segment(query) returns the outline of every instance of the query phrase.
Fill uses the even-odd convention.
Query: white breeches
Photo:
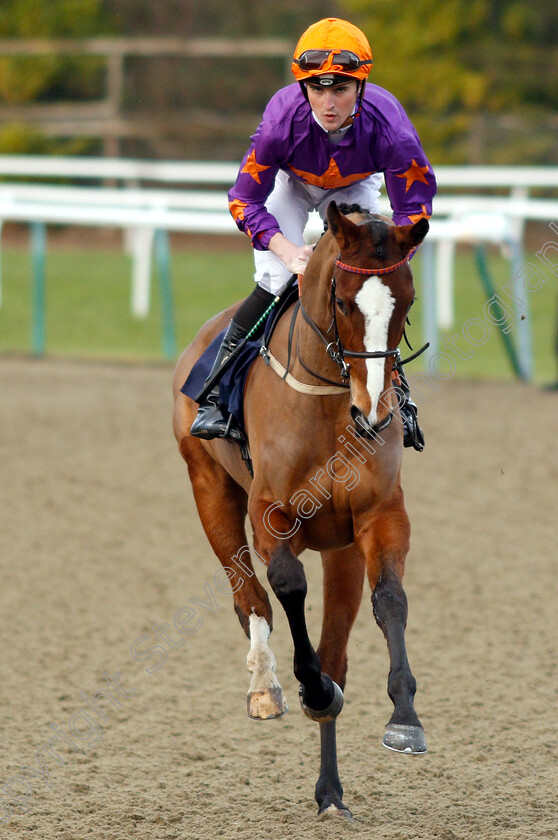
[[[379,197],[382,180],[382,174],[374,174],[365,179],[345,187],[327,190],[298,181],[281,170],[277,175],[274,188],[266,203],[266,208],[277,220],[281,231],[286,238],[298,245],[304,245],[303,233],[311,211],[316,210],[325,221],[327,208],[331,200],[341,203],[357,204],[373,213],[379,213]],[[281,291],[292,275],[282,261],[270,251],[255,251],[255,281],[268,291],[275,294]]]

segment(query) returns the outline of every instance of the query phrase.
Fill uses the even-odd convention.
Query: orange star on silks
[[[426,208],[424,204],[422,204],[421,207],[422,212],[420,214],[408,215],[408,219],[409,218],[413,224],[423,218],[429,219],[431,215],[427,213]]]
[[[258,184],[261,184],[259,173],[266,170],[271,167],[258,164],[256,160],[255,148],[246,160],[245,164],[241,170],[241,173],[250,174]]]
[[[297,169],[292,166],[288,167],[304,181],[312,185],[320,187],[324,189],[330,189],[349,185],[357,181],[362,180],[374,172],[357,173],[346,176],[342,176],[335,160],[331,157],[328,167],[322,175],[316,175],[313,173]]]
[[[406,178],[406,183],[405,192],[407,192],[415,181],[417,181],[428,184],[428,181],[425,175],[429,170],[429,166],[421,167],[413,157],[412,163],[408,170],[402,174],[396,175],[396,177],[402,178]]]
[[[229,210],[235,221],[240,220],[244,220],[244,211],[248,204],[237,199],[236,199],[229,202]]]

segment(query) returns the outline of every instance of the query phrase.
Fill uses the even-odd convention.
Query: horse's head
[[[361,428],[372,428],[390,413],[390,400],[384,397],[390,385],[395,353],[403,334],[406,317],[414,299],[414,290],[412,274],[408,264],[409,255],[423,240],[430,226],[424,218],[411,225],[397,226],[385,217],[363,213],[343,215],[333,201],[328,207],[327,216],[329,229],[336,242],[337,257],[334,263],[332,286],[332,307],[340,342],[350,366],[351,400],[351,414]]]

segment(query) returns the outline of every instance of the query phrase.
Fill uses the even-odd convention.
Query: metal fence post
[[[533,352],[532,347],[530,309],[527,290],[523,282],[522,273],[524,262],[524,255],[521,240],[517,239],[511,242],[511,256],[510,265],[512,273],[512,286],[514,293],[515,314],[517,322],[517,346],[522,378],[528,381],[533,379]]]
[[[167,359],[174,359],[176,355],[176,346],[175,323],[170,262],[170,251],[167,230],[157,230],[155,236],[155,253],[157,265],[161,303],[162,329],[163,353]]]
[[[486,246],[478,244],[475,248],[475,257],[480,278],[485,291],[487,301],[496,300],[498,296],[488,269],[486,254]],[[508,332],[504,329],[504,325],[498,321],[498,326],[503,343],[514,373],[519,378],[527,378],[525,371],[521,364],[513,341]],[[504,311],[502,305],[498,303],[500,310]]]
[[[39,357],[45,353],[45,339],[46,335],[45,320],[45,276],[46,254],[46,225],[41,222],[34,222],[31,227],[32,275],[33,279],[32,294],[32,352]]]
[[[434,247],[434,242],[426,240],[421,244],[422,270],[422,284],[423,339],[429,343],[429,347],[425,354],[429,367],[437,370],[438,336],[435,268]]]

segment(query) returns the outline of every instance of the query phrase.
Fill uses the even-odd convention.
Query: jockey
[[[437,181],[416,132],[399,102],[387,91],[366,81],[373,63],[371,48],[364,34],[350,22],[330,17],[314,24],[303,33],[295,50],[292,69],[296,82],[278,91],[268,103],[229,195],[229,207],[239,229],[251,237],[255,260],[255,289],[237,311],[226,332],[210,375],[214,374],[294,275],[303,273],[313,248],[304,243],[303,233],[311,210],[317,210],[324,220],[329,202],[358,204],[364,209],[378,214],[382,172],[396,225],[412,224],[421,218],[430,218]],[[206,439],[225,436],[233,440],[242,440],[242,432],[224,418],[219,407],[219,387],[218,383],[199,410],[190,434]],[[423,438],[416,416],[416,407],[409,398],[402,408],[405,444],[422,450]]]

